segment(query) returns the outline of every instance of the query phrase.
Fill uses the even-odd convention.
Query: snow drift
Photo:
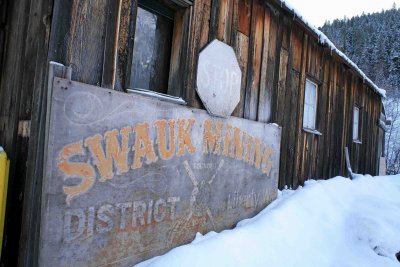
[[[211,232],[203,236],[199,233],[192,243],[174,249],[164,255],[138,264],[139,267],[152,266],[277,266],[287,267],[292,266],[344,267],[357,266],[400,266],[395,254],[400,251],[400,175],[394,176],[375,177],[358,175],[353,181],[339,176],[329,180],[317,181],[311,180],[295,191],[287,190],[282,191],[277,199],[255,217],[239,222],[236,228],[218,233]]]

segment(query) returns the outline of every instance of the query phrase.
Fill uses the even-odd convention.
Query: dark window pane
[[[173,25],[173,20],[163,16],[138,7],[133,54],[133,62],[132,66],[131,79],[133,82],[132,87],[138,89],[144,89],[151,90],[163,93],[167,93],[171,48]]]

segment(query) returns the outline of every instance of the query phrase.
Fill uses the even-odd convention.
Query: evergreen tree
[[[351,18],[336,19],[332,22],[327,22],[321,29],[333,42],[342,51],[353,61],[380,87],[387,90],[388,97],[396,96],[400,96],[400,14],[400,10],[393,4],[392,9],[371,14],[364,14]]]

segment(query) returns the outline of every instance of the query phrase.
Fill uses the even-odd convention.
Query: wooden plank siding
[[[38,1],[3,1],[1,13],[7,11],[7,18],[1,21],[6,30],[0,49],[1,58],[0,69],[0,145],[4,147],[11,161],[8,188],[4,236],[1,261],[0,266],[32,266],[35,259],[34,250],[38,249],[38,244],[33,241],[35,233],[38,233],[38,225],[34,221],[40,214],[40,202],[41,174],[34,171],[42,167],[40,159],[40,137],[39,120],[43,118],[42,108],[46,105],[43,91],[46,87],[47,63],[53,0],[42,0]]]
[[[249,50],[248,69],[247,80],[247,84],[245,92],[245,103],[244,118],[252,120],[257,120],[258,104],[260,82],[263,41],[264,13],[264,9],[258,1],[253,1],[252,7],[251,26],[250,35]]]
[[[195,91],[198,53],[211,41],[216,38],[232,46],[237,56],[242,73],[241,95],[240,102],[232,115],[262,122],[274,122],[281,126],[283,130],[281,146],[280,189],[286,185],[294,188],[311,178],[328,178],[337,175],[345,175],[344,147],[349,147],[351,163],[355,172],[375,174],[378,130],[376,122],[381,109],[380,97],[367,86],[356,72],[326,47],[322,46],[312,32],[274,1],[248,0],[198,0],[189,7],[178,12],[173,41],[175,47],[180,47],[172,51],[169,92],[180,92],[191,107],[204,108]],[[100,38],[107,32],[107,0],[85,5],[76,0],[71,3],[72,14],[64,22],[70,22],[64,51],[60,51],[54,54],[54,59],[64,55],[63,63],[73,63],[75,80],[93,84],[102,84],[103,61],[111,59],[105,57],[103,50],[105,46],[114,47]],[[322,135],[305,132],[302,127],[305,83],[307,78],[318,84],[318,96],[316,128]],[[357,104],[361,109],[361,145],[352,141],[353,108]],[[122,41],[121,36],[118,41],[123,43],[123,53],[119,53],[117,62],[127,62],[126,58],[128,41]],[[128,25],[126,15],[122,6],[121,25]],[[124,85],[123,77],[128,75],[124,74],[117,77],[118,85]],[[89,38],[95,44],[91,46],[81,46]],[[124,32],[124,28],[120,25],[119,32]]]
[[[197,63],[199,54],[206,45],[216,38],[233,47],[242,72],[241,95],[239,104],[233,112],[233,116],[266,123],[277,123],[282,129],[279,188],[289,187],[296,188],[310,178],[325,179],[338,175],[346,175],[344,149],[348,146],[353,172],[377,174],[378,151],[380,142],[378,121],[382,108],[381,98],[362,78],[356,71],[328,48],[320,44],[318,38],[298,19],[280,5],[277,0],[196,0],[189,7],[176,7],[168,88],[168,93],[181,96],[186,100],[189,106],[205,109],[196,92]],[[84,83],[122,90],[127,89],[130,84],[131,61],[138,1],[118,0],[81,1],[40,0],[36,1],[8,1],[7,25],[11,30],[4,34],[4,30],[0,30],[0,48],[4,45],[5,52],[0,50],[0,127],[0,143],[7,149],[12,161],[10,181],[10,186],[16,189],[10,192],[7,210],[15,222],[25,220],[22,224],[26,229],[21,231],[23,237],[20,261],[34,267],[34,262],[28,260],[35,246],[35,237],[32,231],[38,231],[38,222],[34,220],[34,213],[21,219],[23,201],[25,210],[40,203],[41,169],[41,156],[36,154],[43,142],[43,124],[47,65],[50,60],[73,66],[72,79]],[[318,84],[318,94],[316,128],[321,134],[311,133],[303,130],[303,117],[305,86],[306,78]],[[353,111],[356,104],[360,109],[360,143],[353,142]],[[23,125],[31,120],[31,137],[18,136],[18,125]],[[18,246],[18,234],[4,248]],[[23,190],[22,199],[18,196]]]

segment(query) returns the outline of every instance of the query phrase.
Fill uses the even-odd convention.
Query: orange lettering
[[[185,146],[186,146],[190,154],[193,154],[196,150],[191,141],[190,132],[193,125],[195,121],[194,119],[178,119],[178,135],[179,149],[176,155],[180,157],[185,155]],[[186,121],[188,121],[188,125],[185,129]]]
[[[113,160],[119,173],[125,173],[129,171],[127,160],[128,153],[129,149],[128,144],[129,139],[129,135],[132,131],[131,127],[123,127],[120,131],[122,142],[122,146],[120,146],[117,136],[119,131],[115,129],[107,132],[104,134],[105,140],[106,151],[104,152],[101,142],[103,139],[101,135],[99,134],[85,139],[85,146],[87,146],[95,159],[94,163],[97,167],[101,176],[100,181],[103,182],[108,179],[112,179],[114,175],[113,168]]]
[[[87,192],[93,185],[95,181],[95,172],[92,166],[86,163],[78,162],[70,162],[69,159],[77,155],[85,155],[83,149],[83,140],[75,143],[69,144],[64,147],[59,154],[57,168],[64,174],[70,177],[78,177],[82,178],[81,182],[75,186],[63,186],[63,192],[67,195],[66,200],[67,205],[71,205],[70,204],[71,199],[79,195]]]
[[[224,143],[223,155],[226,156],[228,156],[228,152],[231,139],[230,135],[230,131],[232,128],[232,126],[228,124],[226,127]]]
[[[260,168],[262,156],[262,153],[261,153],[263,145],[259,139],[257,138],[255,138],[254,148],[251,154],[250,160],[249,163],[255,165],[255,167]]]
[[[152,143],[151,143],[148,130],[149,128],[149,123],[145,122],[144,123],[140,123],[136,124],[135,131],[136,133],[134,151],[135,151],[134,162],[132,166],[132,169],[137,169],[141,167],[142,167],[142,163],[141,159],[142,157],[146,157],[147,159],[146,163],[148,164],[152,162],[156,162],[157,160]]]
[[[159,120],[154,123],[156,124],[158,135],[159,149],[160,157],[165,160],[171,159],[175,151],[174,132],[174,126],[175,122],[174,120],[170,120],[168,121],[169,127],[169,134],[168,132],[169,138],[168,147],[167,149],[166,134],[166,129],[167,121],[165,120]]]
[[[243,158],[243,161],[246,162],[251,162],[250,160],[250,156],[251,148],[253,137],[249,135],[245,132],[244,131],[244,135],[247,136],[247,141],[245,151]]]
[[[268,175],[266,176],[269,176],[272,168],[272,162],[273,161],[269,160],[271,155],[274,153],[273,149],[270,147],[268,147],[264,152],[262,163],[262,172]],[[267,162],[268,159],[268,164],[269,165],[265,166]]]
[[[211,153],[214,147],[214,152],[212,153],[219,155],[220,153],[221,133],[222,123],[219,121],[216,122],[215,130],[213,134],[211,130],[212,126],[212,121],[208,119],[204,121],[203,143],[203,152],[204,154]]]
[[[231,148],[230,155],[231,158],[235,158],[235,147],[236,149],[236,159],[238,160],[242,160],[243,156],[243,152],[244,142],[245,133],[243,133],[243,137],[241,138],[240,134],[241,132],[239,128],[235,127],[233,129],[234,131],[233,140]]]

